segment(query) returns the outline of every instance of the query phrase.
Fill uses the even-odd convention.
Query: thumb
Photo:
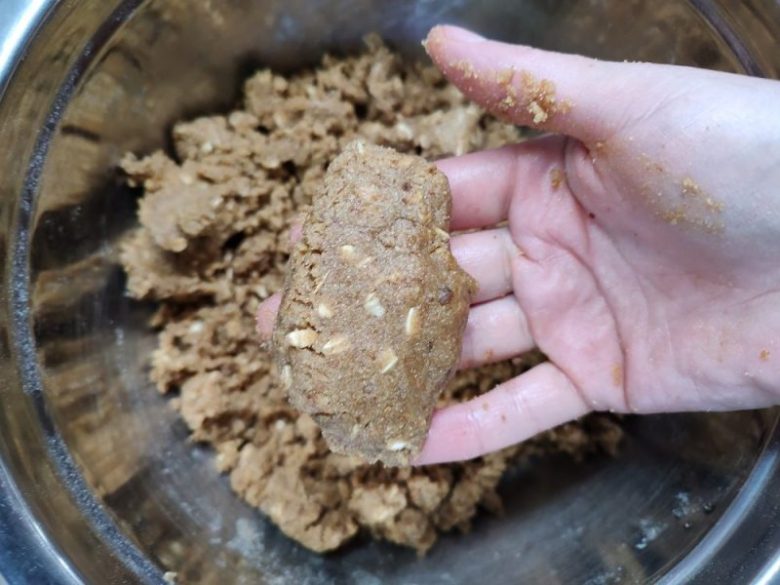
[[[630,106],[637,106],[629,94],[638,92],[636,84],[631,82],[630,65],[603,61],[492,41],[458,27],[438,26],[431,30],[424,44],[435,65],[468,97],[498,117],[518,124],[570,135],[587,142],[599,141],[618,132],[630,120],[626,118]]]

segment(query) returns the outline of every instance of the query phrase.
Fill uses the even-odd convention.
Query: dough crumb
[[[553,190],[557,190],[564,183],[565,179],[564,172],[559,167],[554,167],[550,172],[551,182],[551,186]]]
[[[142,158],[127,155],[122,164],[129,183],[143,188],[139,226],[124,242],[120,256],[128,276],[128,291],[133,297],[159,303],[151,325],[158,329],[158,345],[152,356],[150,376],[160,392],[168,394],[191,431],[191,439],[213,446],[219,471],[229,474],[231,486],[242,499],[257,507],[287,535],[315,552],[340,548],[361,532],[425,552],[442,532],[466,528],[479,509],[497,510],[499,480],[507,468],[529,458],[563,452],[575,457],[617,449],[621,431],[614,419],[602,414],[554,429],[518,446],[466,462],[417,468],[388,468],[331,452],[313,419],[288,404],[284,370],[278,373],[269,354],[257,344],[254,316],[261,301],[282,288],[290,247],[289,231],[321,185],[328,164],[355,138],[407,153],[419,152],[429,160],[521,141],[522,136],[514,125],[503,124],[469,102],[432,67],[406,63],[373,36],[362,54],[344,58],[324,56],[319,67],[285,76],[263,69],[246,80],[243,105],[227,115],[207,116],[173,126],[173,154],[158,152]],[[531,367],[541,359],[537,353],[457,374],[438,399],[437,406],[470,399]],[[411,335],[421,335],[422,312],[409,318]],[[323,319],[338,317],[333,300],[324,298]],[[440,290],[435,301],[446,303],[452,299],[452,290]],[[316,274],[320,294],[333,276]],[[396,325],[405,331],[407,315]],[[337,339],[329,350],[339,351]]]
[[[698,198],[703,203],[707,210],[718,214],[722,211],[724,207],[723,203],[715,200],[703,191],[700,186],[689,177],[685,177],[682,182],[682,195],[687,197]]]
[[[495,104],[495,108],[502,117],[510,117],[514,114],[530,116],[532,125],[536,126],[546,124],[555,114],[564,114],[570,112],[573,104],[569,99],[559,101],[556,96],[556,88],[552,81],[545,79],[538,79],[528,71],[522,71],[520,75],[519,92],[515,82],[516,73],[513,68],[505,68],[495,72],[495,81],[501,90],[499,97]]]
[[[555,93],[555,85],[551,81],[544,79],[538,80],[531,73],[524,71],[521,76],[521,86],[526,109],[532,116],[533,123],[537,125],[547,122],[552,116],[564,110],[568,111],[569,107],[561,108],[557,101]]]
[[[473,65],[469,61],[461,60],[456,63],[454,67],[456,69],[462,74],[463,79],[468,80],[475,80],[480,79],[476,72]]]
[[[615,364],[612,368],[611,372],[613,384],[618,387],[622,386],[623,382],[623,367],[619,364]]]
[[[724,204],[710,196],[703,188],[688,175],[671,184],[677,186],[670,190],[659,190],[651,189],[648,183],[642,185],[639,192],[652,212],[667,224],[707,234],[715,235],[722,234],[726,228],[723,218]],[[665,166],[651,159],[645,154],[641,154],[639,158],[646,171],[655,174],[667,174]]]

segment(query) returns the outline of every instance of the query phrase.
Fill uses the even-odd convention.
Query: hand
[[[457,260],[480,284],[464,338],[463,368],[515,356],[537,346],[550,360],[478,398],[436,412],[419,464],[471,458],[517,442],[595,410],[636,413],[757,408],[780,403],[780,83],[683,67],[633,63],[612,63],[498,43],[452,27],[437,27],[430,32],[426,46],[437,67],[473,101],[513,122],[557,133],[505,148],[439,161],[453,190],[453,230],[481,229],[450,240]],[[261,308],[260,329],[270,331],[275,300]]]

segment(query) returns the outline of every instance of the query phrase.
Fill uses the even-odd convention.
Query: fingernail
[[[479,35],[475,33],[459,27],[446,27],[445,35],[449,40],[462,43],[476,43],[486,41],[485,37]]]

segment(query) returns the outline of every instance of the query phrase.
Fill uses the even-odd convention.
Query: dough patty
[[[435,402],[457,367],[471,297],[477,285],[457,264],[449,249],[450,191],[446,176],[422,158],[355,140],[331,164],[304,224],[302,236],[291,256],[274,338],[279,371],[294,406],[314,417],[332,450],[391,465],[406,465],[423,447]]]

